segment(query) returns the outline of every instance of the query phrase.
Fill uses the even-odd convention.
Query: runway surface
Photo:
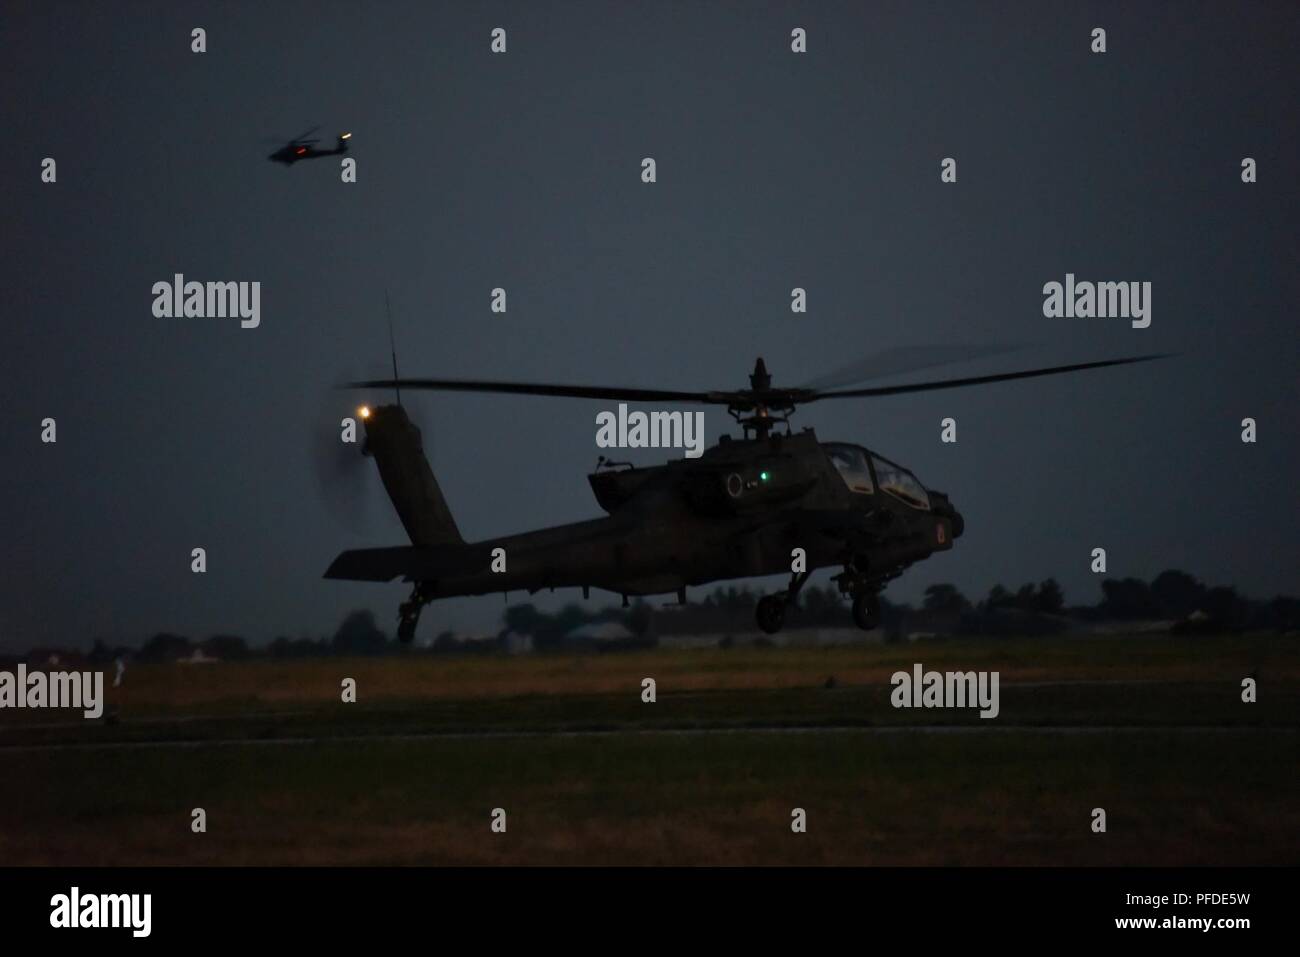
[[[541,738],[607,738],[621,736],[658,736],[857,733],[867,735],[976,735],[990,733],[1085,735],[1124,733],[1236,734],[1297,733],[1300,728],[1143,725],[1076,726],[992,725],[921,725],[870,726],[844,725],[796,727],[784,726],[730,726],[652,729],[608,729],[537,731],[462,731],[322,736],[289,736],[285,737],[66,743],[39,745],[0,745],[0,753],[75,751],[105,751],[129,749],[192,749],[249,745],[262,746],[298,746],[318,744],[406,741]]]

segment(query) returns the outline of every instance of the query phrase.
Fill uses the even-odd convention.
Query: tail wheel
[[[784,622],[785,608],[785,602],[781,597],[774,595],[768,595],[760,599],[756,608],[756,620],[759,628],[766,634],[773,634],[781,630]]]
[[[852,613],[854,623],[863,630],[872,630],[878,627],[880,622],[880,605],[878,596],[872,592],[861,592],[853,598]]]

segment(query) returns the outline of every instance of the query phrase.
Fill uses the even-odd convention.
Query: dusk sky
[[[384,293],[389,290],[403,375],[703,389],[739,388],[760,354],[777,384],[797,385],[880,349],[936,343],[1016,343],[1023,349],[911,377],[971,375],[1145,353],[1177,353],[1165,361],[965,390],[809,405],[793,424],[877,450],[950,495],[967,522],[963,539],[889,585],[886,598],[914,602],[935,582],[955,582],[968,596],[1055,576],[1073,603],[1101,597],[1089,552],[1106,547],[1110,577],[1150,577],[1173,566],[1257,598],[1300,591],[1296,412],[1300,275],[1296,57],[1300,14],[1297,4],[952,3],[237,3],[6,3],[2,265],[6,310],[0,521],[7,547],[0,596],[0,651],[103,639],[137,644],[154,634],[329,635],[349,609],[369,607],[387,631],[410,587],[322,580],[340,549],[407,543],[370,462],[355,522],[340,522],[321,498],[313,460],[313,429],[357,404],[334,383],[388,373]],[[470,541],[599,515],[585,477],[597,460],[595,416],[614,402],[428,394],[408,402],[460,530]],[[261,326],[242,330],[237,319],[154,317],[151,287],[178,272],[188,279],[261,282]],[[1043,316],[1043,286],[1070,273],[1082,280],[1151,282],[1152,323]],[[336,157],[284,167],[266,161],[275,144],[319,123],[323,146],[350,129],[358,182],[342,184]],[[436,603],[424,611],[420,634],[496,631],[504,603],[491,596]],[[737,430],[721,408],[705,410],[706,440]],[[582,597],[572,590],[533,598],[547,608]],[[940,443],[940,419],[957,419],[958,442]],[[791,288],[807,289],[808,313],[791,313]],[[193,547],[207,549],[208,573],[190,573]],[[653,464],[666,453],[640,449],[616,456]],[[1106,28],[1107,53],[1090,52],[1092,28]],[[492,288],[507,289],[508,312],[490,311]],[[1258,420],[1258,442],[1241,442],[1242,418]],[[207,53],[190,52],[192,28],[207,30]],[[492,28],[507,30],[507,53],[490,52]],[[807,29],[808,53],[790,51],[793,28]],[[957,183],[939,181],[944,157],[957,159]],[[57,419],[57,444],[41,443],[43,418]],[[657,183],[641,182],[642,158],[657,160]],[[41,183],[42,158],[57,160],[57,182]],[[1242,158],[1257,160],[1258,182],[1242,183]],[[593,591],[590,608],[619,598]]]

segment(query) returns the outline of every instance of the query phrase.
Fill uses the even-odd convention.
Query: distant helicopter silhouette
[[[310,129],[289,141],[286,145],[268,156],[268,160],[289,166],[301,160],[337,155],[346,153],[348,149],[348,141],[352,135],[349,131],[339,134],[336,148],[331,150],[316,149],[314,144],[318,143],[320,139],[306,139],[321,127],[317,126]]]

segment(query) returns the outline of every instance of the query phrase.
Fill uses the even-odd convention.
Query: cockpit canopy
[[[930,506],[928,493],[912,472],[862,447],[846,443],[822,443],[822,447],[851,491],[861,494],[873,494],[877,488],[899,499],[911,507],[928,510]]]

